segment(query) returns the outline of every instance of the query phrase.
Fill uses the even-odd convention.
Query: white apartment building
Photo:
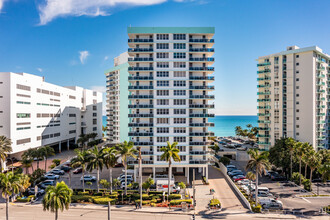
[[[196,168],[208,179],[208,148],[211,143],[207,138],[215,135],[207,129],[215,124],[208,121],[209,116],[214,118],[214,114],[210,114],[209,109],[214,109],[214,95],[210,94],[214,89],[214,85],[208,85],[214,81],[214,67],[210,66],[215,62],[213,57],[214,52],[213,43],[214,27],[128,27],[128,34],[129,74],[129,120],[129,137],[136,147],[141,147],[144,170],[149,170],[153,174],[166,171],[168,163],[161,160],[161,148],[167,145],[167,140],[171,143],[178,142],[179,154],[182,162],[172,162],[173,173],[184,174],[189,182],[189,168]],[[138,161],[130,161],[130,163],[136,165]]]
[[[75,143],[81,133],[98,133],[97,139],[102,139],[102,94],[98,92],[74,86],[70,87],[63,87],[45,82],[43,77],[25,73],[0,72],[0,134],[10,138],[12,142],[12,151],[9,157],[14,157],[19,158],[23,152],[30,148],[36,148],[47,145],[52,146],[57,152],[69,148],[70,143]]]
[[[119,56],[114,59],[114,67],[106,71],[105,70],[106,80],[106,84],[107,92],[106,96],[107,100],[106,110],[107,118],[107,133],[106,137],[109,144],[117,144],[128,140],[128,75],[128,53],[126,52]]]
[[[315,149],[324,148],[329,148],[330,137],[329,128],[329,103],[330,87],[330,56],[326,54],[317,46],[302,48],[295,46],[289,46],[287,50],[279,53],[263,56],[258,58],[258,88],[259,144],[260,148],[267,150],[274,145],[276,140],[282,137],[291,137],[303,142],[309,142]]]

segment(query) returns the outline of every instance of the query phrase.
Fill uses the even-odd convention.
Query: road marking
[[[310,201],[302,197],[303,200],[309,203],[312,203]]]

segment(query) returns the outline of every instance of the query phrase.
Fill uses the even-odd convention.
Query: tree
[[[242,127],[240,126],[236,126],[235,129],[235,133],[238,137],[239,136],[247,137],[251,139],[256,139],[256,137],[258,133],[258,128],[256,127],[254,127],[250,124],[248,124],[246,125],[247,129],[242,129]]]
[[[112,193],[112,168],[116,165],[118,158],[118,153],[115,147],[106,147],[108,148],[104,148],[103,151],[104,163],[107,168],[108,170],[109,168],[109,175],[110,189],[110,193]]]
[[[302,173],[301,169],[302,165],[302,160],[305,154],[307,149],[310,147],[311,147],[309,143],[305,143],[297,142],[295,146],[295,151],[297,158],[298,156],[299,162],[299,173],[301,174],[299,178],[300,178],[299,183],[300,186],[302,182]]]
[[[75,149],[76,157],[73,157],[71,161],[72,167],[76,168],[77,167],[81,167],[82,169],[82,173],[83,177],[85,176],[86,166],[88,162],[88,152],[87,150],[83,150]],[[83,186],[83,190],[85,193],[85,181],[82,181]]]
[[[246,175],[246,178],[249,179],[249,185],[250,189],[248,190],[251,190],[252,181],[256,180],[256,176],[253,172],[249,171]]]
[[[40,149],[42,155],[45,159],[45,172],[47,169],[47,160],[50,156],[54,156],[55,154],[55,152],[53,148],[49,146],[45,146],[41,148]]]
[[[269,153],[269,161],[274,165],[279,168],[282,168],[283,170],[286,174],[291,170],[287,169],[290,167],[290,157],[287,155],[290,155],[288,148],[286,144],[287,144],[286,138],[282,138],[278,140],[277,139],[274,146],[270,148]]]
[[[108,189],[111,185],[110,184],[106,179],[101,179],[99,182],[103,187],[104,188]]]
[[[217,155],[217,154],[220,150],[220,146],[219,148],[218,144],[214,144],[214,146],[212,146],[208,147],[213,150],[215,155]]]
[[[221,163],[225,165],[226,166],[230,164],[230,159],[228,157],[224,156],[220,158],[219,161]]]
[[[286,145],[289,152],[290,158],[290,177],[292,176],[292,172],[293,160],[293,155],[295,148],[296,142],[297,141],[292,138],[290,137],[286,139],[285,142]]]
[[[9,218],[9,197],[14,194],[18,194],[20,192],[25,191],[30,184],[29,183],[29,178],[25,175],[19,174],[15,174],[12,172],[9,172],[5,173],[0,173],[0,190],[2,193],[2,197],[5,198],[6,202],[6,220],[10,219]]]
[[[171,166],[172,160],[176,162],[180,162],[181,160],[179,154],[179,149],[176,147],[178,143],[176,142],[175,141],[172,145],[168,140],[166,147],[163,147],[159,150],[164,153],[161,156],[161,160],[164,161],[168,162],[169,165],[168,170],[168,192],[167,201],[170,194],[170,189],[171,171]]]
[[[5,136],[0,136],[0,159],[3,163],[5,162],[8,155],[8,153],[12,152],[12,150],[11,143],[12,145],[11,139],[10,139]],[[5,167],[1,167],[2,169]]]
[[[60,210],[63,212],[64,209],[68,210],[71,202],[71,198],[73,193],[71,189],[62,181],[57,183],[56,186],[49,186],[47,187],[45,195],[42,201],[43,206],[43,210],[45,211],[47,210],[55,213],[55,220],[59,219],[58,218],[58,210]]]
[[[152,180],[154,179],[150,177],[142,184],[142,188],[146,190],[147,192],[148,194],[150,190],[150,188],[151,186],[155,184],[154,180]]]
[[[302,159],[305,164],[305,172],[304,177],[307,178],[307,173],[308,163],[310,155],[314,152],[314,150],[312,146],[310,146],[310,148],[305,149],[305,153],[303,157],[302,158]]]
[[[115,187],[116,190],[120,185],[120,181],[119,180],[115,178],[112,183],[113,185],[113,187]]]
[[[330,162],[327,162],[323,164],[318,168],[318,172],[322,175],[322,182],[324,183],[328,180],[330,180]]]
[[[82,134],[81,134],[77,140],[77,144],[80,144],[83,149],[85,149],[85,144],[88,140],[89,139],[86,135]]]
[[[180,191],[183,190],[184,191],[184,195],[186,195],[186,184],[182,182],[179,182],[178,185],[180,187]]]
[[[259,150],[255,149],[249,149],[247,153],[250,155],[250,159],[247,164],[246,167],[247,171],[248,169],[255,170],[256,172],[256,189],[255,191],[256,195],[255,199],[256,205],[258,202],[258,176],[263,174],[266,173],[266,169],[269,169],[270,165],[269,161],[268,160],[269,152],[265,151],[260,153]]]
[[[312,175],[314,170],[320,166],[321,162],[321,158],[319,154],[314,151],[312,151],[307,162],[309,167],[310,167],[310,180],[312,183]]]
[[[21,162],[23,167],[26,168],[26,174],[30,173],[28,172],[29,170],[28,169],[33,166],[32,165],[33,160],[29,159],[22,159],[22,161]]]
[[[37,159],[37,169],[39,169],[39,161],[44,159],[44,153],[42,149],[43,148],[36,148],[38,149],[33,149],[33,151],[32,155],[35,156],[33,157]]]
[[[104,154],[103,149],[101,149],[99,150],[97,146],[93,146],[95,147],[89,150],[88,151],[88,158],[87,167],[86,167],[90,172],[95,169],[97,170],[97,192],[99,192],[99,179],[100,171],[102,171],[104,164]]]
[[[118,154],[120,155],[124,166],[125,172],[125,195],[127,195],[127,160],[130,158],[137,158],[136,153],[138,152],[134,147],[134,146],[133,142],[130,142],[124,141],[124,143],[119,144],[117,147]]]
[[[22,156],[23,162],[24,160],[29,161],[31,161],[31,164],[32,172],[34,172],[33,161],[34,161],[35,149],[29,148],[28,150],[23,152]]]
[[[106,126],[102,126],[102,132],[103,130],[102,137],[104,137],[104,133],[108,130],[108,127]]]

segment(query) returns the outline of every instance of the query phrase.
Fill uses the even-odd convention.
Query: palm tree
[[[311,151],[313,152],[309,155],[308,164],[310,168],[310,180],[312,183],[312,175],[314,170],[320,166],[321,162],[321,158],[319,154],[314,151]]]
[[[251,190],[252,180],[253,182],[256,178],[256,176],[253,172],[249,171],[246,175],[246,178],[249,179],[249,183],[250,189],[248,190]]]
[[[299,161],[299,173],[302,174],[301,171],[302,164],[302,160],[305,154],[306,150],[308,147],[309,143],[305,143],[297,142],[295,146],[295,150],[297,157],[298,155]],[[303,175],[300,175],[300,177],[299,185],[301,185],[302,178],[301,177]]]
[[[39,161],[44,159],[44,152],[42,148],[36,148],[38,149],[34,149],[34,154],[33,152],[34,158],[38,159],[37,160],[37,169],[39,169]]]
[[[45,171],[47,171],[47,160],[50,156],[54,156],[55,154],[55,152],[53,148],[49,146],[45,146],[41,148],[40,151],[41,151],[43,156],[45,159]]]
[[[153,178],[149,177],[142,185],[142,186],[147,192],[148,195],[151,186],[154,185],[155,182],[154,182]]]
[[[134,147],[134,146],[133,142],[129,141],[131,142],[124,141],[124,142],[118,145],[117,148],[118,153],[121,157],[124,166],[125,172],[125,195],[127,195],[127,160],[130,158],[137,158],[136,153],[138,152]]]
[[[0,173],[0,190],[2,193],[2,197],[6,199],[6,220],[10,219],[9,218],[9,197],[14,194],[18,194],[20,191],[24,191],[28,186],[29,178],[25,175],[19,174],[15,174],[12,172],[9,172],[5,173]]]
[[[62,181],[57,183],[56,186],[51,186],[47,187],[45,195],[42,201],[44,211],[49,210],[52,212],[55,212],[55,220],[59,219],[58,218],[58,210],[59,210],[63,211],[64,209],[68,210],[71,202],[71,197],[73,193],[71,189]]]
[[[312,146],[310,144],[307,149],[306,147],[305,149],[305,153],[302,158],[302,159],[305,164],[305,172],[304,177],[307,178],[307,174],[308,162],[310,156],[314,150]]]
[[[168,170],[168,192],[167,201],[170,195],[170,189],[171,171],[171,166],[172,160],[176,162],[180,162],[181,160],[179,154],[178,156],[179,150],[180,149],[176,148],[176,147],[178,143],[176,142],[175,141],[172,145],[168,140],[166,147],[163,147],[159,150],[164,153],[161,156],[161,160],[166,161],[167,161],[169,165]]]
[[[104,137],[104,131],[105,133],[108,129],[108,127],[106,126],[102,126],[102,132],[103,130],[102,137]]]
[[[293,154],[295,150],[295,146],[296,142],[293,138],[290,137],[286,139],[285,142],[286,145],[289,151],[290,157],[290,177],[292,176],[292,172],[293,158]]]
[[[94,148],[89,150],[88,151],[88,155],[87,170],[91,171],[90,172],[95,169],[97,170],[97,192],[99,192],[99,178],[100,170],[102,171],[104,164],[104,154],[103,149],[101,149],[99,150],[97,146],[94,146]]]
[[[30,173],[28,172],[29,170],[28,169],[33,166],[32,165],[33,160],[29,159],[24,159],[20,162],[22,163],[22,167],[26,168],[26,174]]]
[[[319,167],[318,166],[318,171],[322,176],[322,182],[324,183],[328,180],[330,179],[330,161],[328,162],[327,162],[323,164]]]
[[[117,154],[118,156],[118,154],[117,150],[113,147],[106,147],[108,148],[104,148],[103,151],[104,163],[107,168],[108,170],[109,168],[109,176],[110,188],[110,192],[112,195],[112,168],[115,166],[118,159]]]
[[[5,162],[8,155],[8,153],[12,152],[12,150],[11,143],[12,145],[11,139],[10,139],[5,136],[0,136],[0,159],[3,163]],[[1,167],[2,169],[5,167]]]
[[[255,191],[256,195],[255,199],[256,205],[258,202],[258,176],[263,174],[266,173],[266,169],[269,169],[270,165],[270,164],[268,160],[269,153],[270,152],[266,151],[260,153],[258,149],[249,149],[247,153],[250,155],[250,159],[247,164],[246,167],[247,171],[248,169],[255,170],[256,172],[256,189]]]
[[[81,134],[77,140],[77,144],[80,144],[83,149],[85,148],[85,144],[88,140],[89,139],[86,135],[82,134]]]
[[[24,153],[22,155],[23,162],[24,160],[28,161],[31,161],[32,174],[34,172],[33,161],[34,159],[35,149],[30,148],[26,151],[24,151]]]
[[[241,126],[236,126],[235,129],[235,133],[237,136],[241,136],[242,132],[242,130]]]
[[[86,166],[86,165],[88,162],[88,152],[87,150],[83,150],[75,149],[75,153],[78,154],[74,157],[73,157],[71,161],[72,167],[81,167],[82,169],[82,173],[83,177],[85,176]],[[85,193],[85,181],[82,181],[83,186],[83,190]]]

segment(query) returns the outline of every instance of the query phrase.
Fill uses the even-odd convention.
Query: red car
[[[235,176],[234,175],[233,180],[236,182],[240,180],[246,179],[247,178],[243,175],[237,175],[239,176]]]

